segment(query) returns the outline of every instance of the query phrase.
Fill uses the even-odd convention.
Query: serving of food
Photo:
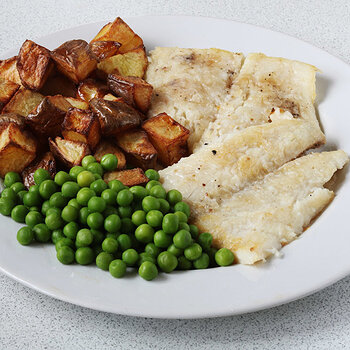
[[[120,17],[102,27],[90,42],[74,38],[51,50],[30,40],[25,40],[17,56],[0,61],[0,176],[5,179],[0,201],[0,213],[27,225],[18,229],[17,239],[23,246],[50,242],[55,245],[57,258],[63,264],[95,265],[115,277],[123,277],[130,268],[136,268],[140,276],[147,280],[156,278],[159,273],[239,264],[248,265],[264,262],[273,255],[281,256],[280,249],[301,235],[334,198],[334,188],[330,184],[334,174],[348,163],[349,156],[343,150],[319,151],[319,147],[326,144],[326,137],[320,125],[314,106],[316,94],[316,67],[299,61],[253,53],[246,55],[216,48],[156,47],[147,53],[142,38]]]

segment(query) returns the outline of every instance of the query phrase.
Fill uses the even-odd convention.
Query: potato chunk
[[[21,172],[28,164],[32,162],[36,155],[36,151],[37,147],[35,139],[32,134],[20,128],[20,126],[15,123],[10,123],[0,132],[0,176],[3,178],[8,171]]]
[[[109,92],[108,87],[104,84],[100,82],[93,79],[86,79],[79,84],[77,95],[82,99],[88,102],[92,99],[96,97],[98,98],[102,98]]]
[[[32,91],[27,89],[21,88],[14,95],[8,103],[4,106],[2,113],[15,113],[25,117],[37,107],[41,103],[44,98],[44,96],[37,92]]]
[[[24,117],[15,113],[7,113],[3,114],[0,114],[0,130],[2,130],[6,127],[11,123],[17,124],[21,129],[24,129],[26,125]]]
[[[115,171],[105,173],[103,180],[108,183],[110,181],[114,180],[118,180],[122,182],[125,186],[129,186],[142,185],[146,184],[149,180],[145,175],[142,169],[138,168],[133,168],[135,169]]]
[[[77,141],[85,143],[91,148],[89,149],[95,149],[100,140],[101,134],[101,130],[99,121],[97,117],[90,111],[74,108],[70,108],[67,113],[64,120],[62,134],[65,139],[73,141]]]
[[[61,95],[67,97],[76,97],[77,93],[77,88],[75,84],[69,79],[65,76],[58,72],[54,73],[56,74],[51,74],[48,78],[46,82],[40,91],[43,95],[48,96]]]
[[[96,69],[97,59],[90,49],[89,45],[86,41],[82,40],[72,40],[66,42],[52,52],[51,55],[55,62],[59,71],[60,71],[75,83],[78,83],[86,78],[90,75],[90,73]]]
[[[144,47],[139,47],[123,54],[118,54],[111,57],[105,59],[98,63],[97,67],[100,77],[105,77],[109,74],[114,73],[123,76],[133,76],[141,78],[143,77],[148,65],[148,61],[146,53]]]
[[[83,109],[84,110],[89,109],[89,105],[88,102],[84,101],[80,99],[69,97],[65,97],[66,100],[75,108]]]
[[[126,153],[127,159],[130,163],[136,166],[140,167],[145,170],[149,168],[154,168],[156,163],[157,157],[157,152],[148,138],[146,132],[140,129],[126,131],[120,134],[116,137],[116,141],[119,147]]]
[[[34,179],[34,173],[37,169],[41,168],[47,170],[53,179],[56,173],[56,161],[51,152],[47,152],[42,155],[34,160],[31,164],[22,171],[22,177],[24,185],[29,189],[29,187],[35,184]]]
[[[118,160],[118,164],[117,169],[124,169],[126,166],[126,159],[124,153],[115,145],[114,145],[113,141],[101,141],[97,147],[94,156],[97,161],[100,162],[102,158],[105,154],[114,154]]]
[[[0,113],[3,108],[9,101],[13,96],[15,94],[19,87],[19,85],[13,82],[0,79]]]
[[[15,83],[19,85],[23,85],[22,84],[17,68],[17,56],[13,57],[2,61],[0,61],[0,79],[2,79],[10,81]]]
[[[133,31],[119,16],[114,21],[107,24],[103,27],[91,42],[92,43],[98,41],[116,41],[121,44],[119,52],[123,53],[129,51],[142,45],[143,45],[142,39],[136,34]]]
[[[119,42],[113,41],[96,41],[91,43],[90,42],[90,47],[93,53],[95,54],[99,61],[110,57],[116,54],[117,54],[118,50],[121,45]]]
[[[162,113],[152,118],[147,120],[143,123],[142,127],[147,133],[152,143],[158,152],[158,158],[166,167],[177,162],[183,157],[188,155],[187,141],[190,131],[184,127],[165,113]]]
[[[43,47],[30,40],[26,40],[23,44],[19,52],[17,59],[17,69],[21,80],[24,87],[33,90],[37,90],[41,89],[49,75],[51,71],[54,66],[50,56],[50,51]]]
[[[58,135],[61,131],[63,121],[66,113],[68,109],[72,107],[70,103],[61,95],[54,96],[49,96],[45,97],[35,110],[26,117],[27,122],[36,133],[43,136],[49,137],[53,137]]]
[[[116,134],[135,127],[139,126],[141,122],[141,118],[140,113],[130,106],[123,102],[117,101],[110,101],[99,98],[93,98],[90,102],[90,106],[93,112],[99,119],[101,126],[102,134],[112,136]]]
[[[56,159],[69,168],[78,165],[80,165],[82,160],[85,156],[90,154],[90,150],[87,144],[81,142],[62,139],[61,137],[57,137],[53,140],[49,138],[49,144],[51,152],[53,153]]]
[[[134,106],[142,112],[145,113],[147,112],[150,106],[153,89],[152,85],[151,85],[144,80],[140,78],[136,77],[125,77],[114,74],[109,74],[107,80],[108,86],[113,93],[123,98],[125,102],[133,106]]]
[[[110,94],[108,94],[104,96],[103,95],[103,99],[110,101],[115,101],[124,102],[124,101],[121,97],[117,97],[112,94],[108,93]]]

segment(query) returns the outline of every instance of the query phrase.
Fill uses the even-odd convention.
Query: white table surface
[[[240,316],[213,319],[193,320],[157,320],[128,317],[94,311],[55,300],[21,285],[0,273],[0,349],[193,349],[350,349],[350,276],[318,293],[298,301],[272,309]],[[293,1],[271,0],[259,1],[247,0],[243,1],[147,0],[138,1],[98,0],[62,0],[56,1],[40,0],[1,0],[0,13],[0,53],[19,45],[27,38],[31,39],[63,29],[87,23],[110,19],[115,17],[162,14],[172,15],[179,14],[225,18],[255,24],[292,35],[318,46],[350,63],[350,0],[299,0]]]

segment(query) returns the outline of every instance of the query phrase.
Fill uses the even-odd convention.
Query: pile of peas
[[[18,173],[10,172],[5,175],[4,181],[5,189],[1,192],[0,205],[0,214],[9,216],[17,222],[27,224],[17,232],[17,241],[24,246],[36,242],[54,242],[57,253],[57,259],[64,264],[77,263],[83,265],[95,263],[100,269],[109,271],[113,277],[120,278],[124,276],[128,267],[136,267],[140,276],[149,281],[157,277],[159,270],[169,273],[174,270],[205,269],[210,267],[231,265],[235,259],[231,251],[225,248],[218,250],[212,247],[213,236],[209,233],[199,233],[198,227],[188,224],[191,209],[182,199],[181,193],[174,189],[167,192],[161,185],[158,172],[149,168],[145,173],[149,180],[145,187],[141,186],[128,187],[118,180],[112,180],[107,184],[102,178],[104,172],[116,170],[118,161],[114,154],[107,154],[98,163],[92,155],[84,157],[81,166],[72,167],[69,172],[59,171],[52,180],[49,172],[44,169],[37,169],[34,174],[35,184],[27,191]]]

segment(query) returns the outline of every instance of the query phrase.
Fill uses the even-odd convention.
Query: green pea
[[[126,264],[128,266],[135,266],[139,258],[139,255],[135,249],[131,248],[129,248],[122,253],[122,259]]]
[[[119,192],[124,189],[125,189],[125,188],[124,184],[121,181],[117,180],[113,180],[108,183],[108,187],[118,193]]]
[[[210,260],[208,254],[206,253],[202,253],[202,255],[197,259],[193,261],[193,265],[195,268],[196,269],[204,269],[208,268]]]
[[[148,212],[152,210],[159,210],[160,208],[160,203],[158,199],[154,197],[150,196],[146,196],[142,201],[142,207],[145,212]]]
[[[163,231],[168,234],[173,234],[177,232],[178,231],[179,221],[178,217],[175,214],[169,213],[170,214],[166,214],[163,219],[162,226]]]
[[[176,215],[178,218],[179,219],[179,223],[187,223],[188,218],[187,216],[184,212],[178,211],[173,214]]]
[[[95,257],[94,252],[91,247],[80,247],[76,250],[75,255],[75,259],[78,264],[82,265],[86,265],[91,264],[94,260]]]
[[[166,248],[172,244],[172,237],[168,235],[162,230],[157,230],[159,231],[155,232],[153,239],[155,246],[159,248]]]
[[[175,213],[177,211],[184,212],[187,216],[189,219],[190,215],[190,208],[188,204],[182,201],[181,201],[177,203],[176,203],[174,207],[174,209]]]
[[[47,200],[43,202],[41,209],[41,213],[46,216],[46,214],[48,210],[50,207],[50,205],[49,200]]]
[[[94,196],[90,198],[88,202],[88,207],[91,212],[97,212],[101,213],[105,210],[106,206],[106,202],[100,197]]]
[[[13,184],[12,184],[10,188],[14,190],[14,192],[18,194],[21,191],[25,190],[25,187],[23,183],[21,182],[17,182]]]
[[[17,194],[19,201],[18,200],[19,204],[23,204],[23,198],[26,193],[28,193],[28,191],[26,190],[21,190],[23,191],[19,191]]]
[[[26,226],[28,227],[23,227],[17,231],[17,238],[18,242],[22,245],[28,245],[33,242],[34,238],[34,233],[32,229],[33,228]]]
[[[76,246],[79,247],[85,247],[90,245],[93,241],[93,235],[89,229],[82,229],[78,231],[76,237]]]
[[[61,214],[62,219],[66,222],[70,222],[75,221],[78,219],[79,215],[79,209],[76,208],[70,205],[68,205],[64,207]]]
[[[159,185],[155,185],[157,186],[153,186],[150,190],[150,195],[154,197],[159,198],[165,199],[166,197],[166,193],[165,189],[161,186]]]
[[[11,214],[12,210],[15,206],[15,201],[11,200],[13,199],[5,198],[0,198],[0,213],[3,215],[9,216]]]
[[[149,261],[155,264],[156,262],[156,258],[149,254],[145,252],[142,253],[141,254],[140,252],[138,261],[137,263],[139,267],[143,262],[148,261]]]
[[[155,180],[153,180],[149,181],[146,185],[145,188],[150,191],[152,187],[157,186],[157,185],[161,186],[161,183],[159,181]]]
[[[17,194],[16,193],[13,189],[9,188],[5,188],[2,192],[1,194],[1,198],[4,198],[14,200],[12,201],[17,202],[18,198]]]
[[[125,262],[119,259],[114,259],[109,265],[109,271],[112,276],[116,278],[121,278],[125,275],[126,271],[126,266]]]
[[[143,224],[139,226],[138,226],[135,231],[135,236],[138,241],[146,244],[152,242],[154,233],[154,229],[149,225],[147,224]]]
[[[104,218],[102,214],[98,212],[94,212],[94,213],[89,214],[87,218],[87,224],[90,228],[94,229],[98,229],[102,227],[104,222]]]
[[[197,226],[190,224],[192,225],[189,225],[191,235],[193,239],[197,239],[199,235],[199,231],[197,227]]]
[[[107,217],[104,222],[104,227],[106,231],[112,233],[118,233],[121,227],[121,221],[119,216],[115,214],[112,214]]]
[[[131,219],[134,225],[139,226],[145,223],[146,223],[146,212],[142,210],[136,210],[132,215]]]
[[[88,203],[90,199],[96,195],[94,191],[89,188],[83,188],[79,190],[76,197],[78,204],[82,205],[83,206],[87,206]]]
[[[67,198],[65,198],[61,192],[57,192],[53,194],[52,194],[49,200],[50,206],[51,207],[61,208],[65,207],[68,201]]]
[[[98,254],[96,258],[96,266],[103,270],[108,271],[110,263],[113,261],[113,255],[109,253],[105,252],[102,252]]]
[[[139,201],[140,201],[150,193],[144,187],[137,185],[138,186],[133,186],[130,188],[130,192],[133,194],[134,200]]]
[[[125,234],[122,234],[118,236],[117,240],[119,247],[121,251],[124,251],[132,247],[132,241],[129,235]]]
[[[107,188],[108,187],[105,181],[101,179],[99,179],[94,181],[90,184],[90,188],[98,195],[101,195],[103,191],[105,191]]]
[[[132,206],[128,206],[124,207],[120,206],[118,208],[118,213],[121,218],[130,218],[133,212],[132,208],[130,207]]]
[[[51,232],[47,225],[43,223],[39,223],[33,227],[34,236],[36,241],[44,243],[48,242],[51,238]]]
[[[69,174],[73,180],[77,180],[77,177],[80,172],[84,171],[84,168],[81,166],[75,166],[70,169]]]
[[[39,186],[39,192],[42,198],[47,199],[49,199],[53,193],[54,194],[57,190],[57,184],[52,180],[45,180],[41,182]]]
[[[117,252],[118,248],[118,244],[117,240],[113,238],[108,237],[104,239],[102,243],[102,247],[103,251],[107,252],[112,254]]]
[[[234,260],[234,255],[229,249],[225,248],[222,248],[218,250],[215,255],[215,259],[216,263],[220,266],[228,266],[233,264]]]
[[[79,173],[77,177],[77,182],[80,187],[89,187],[95,180],[94,174],[92,172],[88,171],[83,171]]]
[[[155,170],[153,169],[149,169],[145,171],[145,173],[146,177],[150,180],[154,180],[159,181],[160,177],[159,173]]]
[[[72,206],[79,210],[81,209],[81,205],[77,202],[76,198],[72,198],[68,203],[68,205]]]
[[[101,196],[105,201],[107,205],[114,205],[116,203],[117,193],[115,190],[110,189],[106,189],[102,191]]]
[[[168,248],[167,251],[171,253],[177,257],[181,257],[179,256],[183,255],[183,249],[181,249],[175,246],[175,244],[171,244]]]
[[[155,259],[159,255],[162,250],[156,246],[153,242],[149,243],[145,246],[145,252],[154,257]]]
[[[35,184],[40,185],[43,181],[47,180],[51,180],[51,176],[49,172],[45,169],[39,168],[34,172],[34,176],[33,174]]]
[[[84,207],[80,209],[79,214],[79,222],[83,225],[87,225],[87,218],[90,213],[91,213],[88,208],[89,207]]]
[[[27,192],[23,197],[23,204],[28,207],[37,206],[38,206],[41,204],[42,200],[39,194],[30,192]]]
[[[33,211],[40,212],[40,207],[38,206],[31,206],[30,208],[29,206],[29,211]]]
[[[208,251],[210,248],[212,244],[213,240],[213,236],[209,233],[201,233],[198,238],[198,243],[200,244],[204,251]]]
[[[184,222],[180,222],[179,225],[179,230],[185,230],[189,232],[190,232],[190,228],[188,224]]]
[[[63,184],[72,180],[72,178],[67,172],[63,171],[59,171],[55,176],[54,181],[57,185],[62,186],[63,186]]]
[[[31,211],[26,215],[25,220],[26,225],[32,228],[33,227],[38,224],[43,222],[43,218],[42,216],[39,212],[35,211]]]
[[[51,240],[55,245],[60,239],[65,238],[65,237],[61,229],[57,229],[57,230],[52,231],[51,238]]]
[[[158,276],[158,270],[155,264],[149,261],[144,261],[140,266],[138,272],[140,276],[141,277],[146,280],[149,281],[153,280],[154,279]]]
[[[217,267],[218,265],[215,260],[215,255],[218,250],[219,249],[217,249],[213,247],[212,247],[208,250],[207,254],[208,253],[210,261],[209,266],[213,267]]]
[[[56,253],[57,259],[63,264],[67,264],[65,265],[71,264],[74,262],[75,258],[75,254],[73,249],[68,246],[63,246],[57,250],[57,255]]]
[[[89,156],[85,156],[82,160],[82,167],[86,169],[89,164],[97,162],[96,161],[96,159],[91,155],[87,155]]]
[[[189,260],[184,256],[180,256],[179,258],[178,256],[178,264],[177,268],[180,270],[190,270],[192,267],[192,262]]]
[[[15,221],[19,223],[23,223],[25,222],[25,218],[28,213],[28,209],[23,205],[18,205],[14,207],[11,212],[11,218]]]
[[[165,252],[162,252],[158,255],[157,260],[158,265],[163,272],[169,273],[175,269],[177,267],[178,261],[175,255],[167,251],[163,251]]]
[[[95,229],[92,229],[90,230],[93,235],[93,244],[101,244],[104,239],[105,239],[105,235],[104,233],[100,231]],[[101,246],[101,250],[102,252],[102,248]]]
[[[116,156],[113,154],[105,154],[102,158],[100,163],[105,171],[112,171],[116,169],[117,169],[118,164],[118,160]]]
[[[160,205],[160,209],[159,209],[163,214],[164,215],[168,213],[170,209],[170,205],[168,201],[164,199],[160,198],[158,198]]]
[[[103,168],[100,163],[94,162],[96,163],[91,163],[87,165],[86,170],[87,170],[95,174],[97,174],[101,176],[102,178],[104,172]]]
[[[63,221],[60,215],[56,213],[51,213],[45,217],[45,223],[50,230],[55,230],[60,228],[63,227]]]
[[[70,222],[63,227],[63,232],[66,237],[72,239],[76,239],[78,231],[79,231],[79,225],[75,222],[71,221],[73,222]]]
[[[62,195],[66,198],[75,198],[80,190],[80,186],[75,182],[71,181],[68,181],[63,184],[61,189]]]
[[[103,216],[106,218],[111,215],[116,214],[114,215],[119,215],[118,209],[115,207],[108,205],[107,204],[106,208],[103,213]]]
[[[130,218],[122,218],[121,221],[121,233],[124,234],[129,234],[134,233],[135,229],[135,226]]]
[[[131,206],[130,205],[133,200],[133,196],[132,192],[128,189],[124,189],[117,193],[117,200],[116,200],[118,204],[119,205],[123,207]]]
[[[74,249],[74,243],[71,239],[67,238],[63,238],[59,239],[55,244],[55,247],[56,251],[62,247],[65,246],[67,246],[73,249]]]
[[[60,216],[62,212],[63,211],[59,208],[57,208],[49,207],[47,211],[46,212],[46,216],[50,215],[51,214],[56,214]]]
[[[31,193],[35,193],[40,194],[39,190],[40,186],[38,185],[33,185],[27,190]]]
[[[22,181],[21,176],[16,172],[11,172],[13,171],[6,173],[4,179],[4,184],[7,188],[11,186],[12,185],[17,182],[21,182]]]
[[[190,246],[192,242],[192,238],[190,232],[185,230],[179,230],[173,237],[173,242],[176,247],[181,249],[185,249]]]
[[[146,216],[146,220],[149,225],[153,227],[159,227],[162,225],[163,215],[161,212],[161,211],[156,210],[152,210],[148,212]]]
[[[174,205],[179,202],[182,201],[182,194],[177,190],[173,189],[169,191],[168,191],[167,195],[166,199],[167,197],[168,202],[172,205]]]
[[[197,259],[201,256],[202,252],[202,247],[197,243],[193,243],[191,246],[187,247],[184,251],[184,255],[188,260],[193,261]]]

